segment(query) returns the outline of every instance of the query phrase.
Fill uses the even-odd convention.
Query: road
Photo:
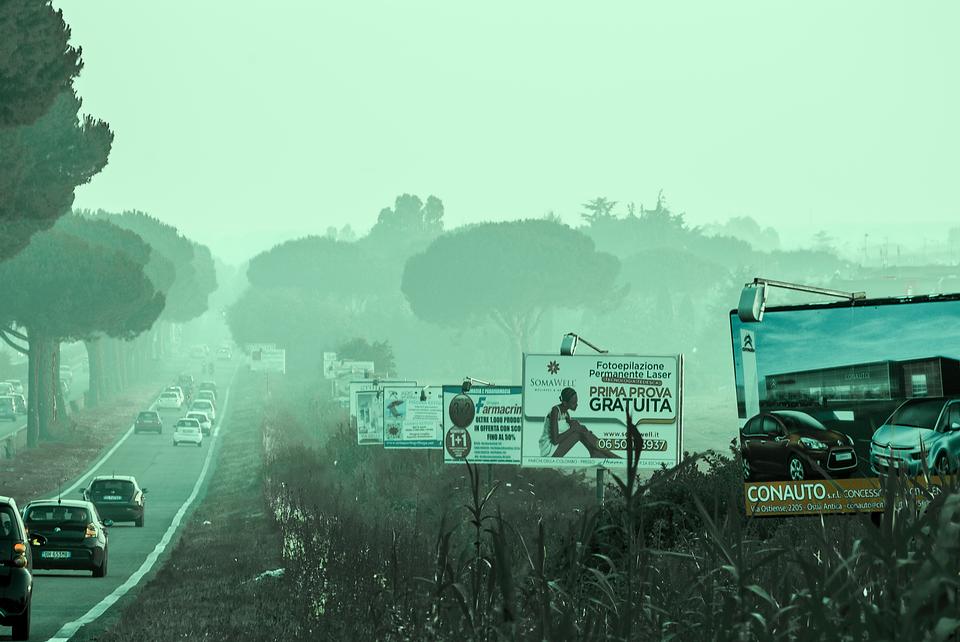
[[[154,550],[179,532],[178,527],[170,528],[176,518],[186,520],[184,513],[202,500],[203,484],[197,484],[202,472],[209,478],[220,441],[217,433],[225,428],[230,402],[228,389],[236,369],[237,361],[230,363],[218,362],[215,380],[218,386],[218,414],[213,435],[206,437],[203,447],[172,446],[172,425],[184,411],[161,410],[165,431],[160,435],[149,433],[133,434],[131,429],[101,461],[92,464],[99,469],[89,471],[64,490],[64,497],[80,498],[80,491],[93,475],[116,473],[135,476],[142,487],[147,489],[144,528],[135,528],[132,523],[116,524],[109,528],[109,570],[106,578],[93,578],[90,572],[70,571],[36,571],[33,600],[31,640],[68,639],[80,624],[97,615],[120,596],[115,593],[122,585],[135,583],[146,570],[141,568],[146,560],[163,554],[163,550]],[[10,628],[0,626],[0,640],[10,640]],[[211,379],[193,372],[198,381]],[[196,496],[188,508],[183,507],[192,495]],[[170,542],[165,548],[168,553],[176,542]]]

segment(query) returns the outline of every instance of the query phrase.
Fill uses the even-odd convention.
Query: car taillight
[[[14,553],[17,554],[23,554],[26,552],[26,548],[25,544],[21,542],[18,542],[14,544]]]
[[[12,561],[13,565],[18,568],[24,568],[27,566],[26,549],[26,545],[21,542],[14,543],[13,549],[14,555]]]
[[[92,538],[97,536],[97,531],[95,525],[91,523],[87,525],[85,533],[85,538]]]

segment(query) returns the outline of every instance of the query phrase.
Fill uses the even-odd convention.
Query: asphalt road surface
[[[159,435],[152,433],[133,434],[131,429],[107,456],[93,464],[94,470],[90,470],[64,490],[64,498],[79,499],[81,489],[87,485],[89,477],[106,474],[133,475],[146,492],[144,528],[137,528],[131,523],[118,523],[108,529],[108,575],[103,578],[93,578],[89,571],[36,571],[32,607],[31,640],[66,640],[83,624],[94,619],[119,598],[124,588],[132,590],[148,570],[144,565],[172,548],[171,537],[175,537],[186,520],[185,512],[200,502],[204,485],[197,480],[209,478],[216,449],[220,440],[217,433],[224,429],[225,411],[230,409],[229,386],[238,365],[234,362],[216,362],[216,376],[199,375],[199,363],[184,371],[193,374],[198,382],[213,379],[218,385],[217,419],[211,436],[205,436],[203,446],[183,445],[174,448],[172,441],[173,423],[187,411],[159,410],[164,422],[164,432]],[[0,626],[0,640],[10,640],[10,628]],[[176,517],[178,524],[171,529]]]

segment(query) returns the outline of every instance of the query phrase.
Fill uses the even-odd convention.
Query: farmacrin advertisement
[[[822,305],[767,308],[761,322],[742,323],[734,310],[730,315],[739,417],[739,442],[748,509],[752,514],[770,514],[766,506],[779,506],[780,513],[804,514],[827,512],[875,511],[882,500],[878,478],[899,473],[914,477],[926,470],[936,475],[955,472],[960,452],[960,295],[880,299]],[[807,482],[829,478],[831,483],[818,486]]]
[[[523,398],[522,465],[534,467],[562,467],[625,466],[627,412],[637,425],[644,440],[639,466],[643,468],[677,465],[682,455],[682,360],[681,356],[584,355],[565,356],[524,354],[523,371]]]
[[[420,387],[396,386],[390,385],[383,388],[381,413],[383,418],[383,446],[389,449],[441,449],[443,441],[443,401],[440,387],[434,386]]]
[[[465,393],[461,385],[443,386],[444,463],[461,463],[466,460],[472,463],[499,464],[521,464],[522,404],[522,386],[475,386]]]

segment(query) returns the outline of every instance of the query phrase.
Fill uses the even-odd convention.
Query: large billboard
[[[349,381],[347,394],[349,405],[349,415],[351,419],[357,419],[358,415],[358,401],[357,397],[358,393],[365,391],[379,390],[386,386],[397,386],[412,387],[417,385],[417,382],[413,380],[391,379],[360,379],[360,380]]]
[[[465,460],[474,463],[499,464],[519,464],[521,460],[522,402],[522,386],[475,386],[464,392],[462,385],[443,386],[444,463],[461,463]]]
[[[436,386],[416,387],[388,385],[383,387],[382,403],[383,429],[383,448],[394,449],[442,449],[443,431],[443,402],[441,389]]]
[[[832,304],[767,308],[761,322],[743,323],[733,310],[730,317],[739,420],[738,440],[747,492],[745,501],[758,500],[747,510],[755,514],[771,514],[762,509],[765,497],[801,496],[808,480],[835,479],[834,491],[860,498],[880,491],[876,478],[895,473],[914,477],[927,470],[937,473],[951,472],[960,453],[960,295],[865,300]],[[791,504],[793,514],[841,511],[828,498],[824,507],[814,502]],[[876,510],[876,503],[866,502],[854,506],[861,511]]]
[[[677,355],[659,356],[606,355],[568,356],[524,354],[523,371],[523,400],[522,465],[536,467],[573,468],[601,466],[624,466],[626,453],[626,421],[628,412],[644,439],[639,465],[642,469],[677,465],[682,455],[682,359]]]

